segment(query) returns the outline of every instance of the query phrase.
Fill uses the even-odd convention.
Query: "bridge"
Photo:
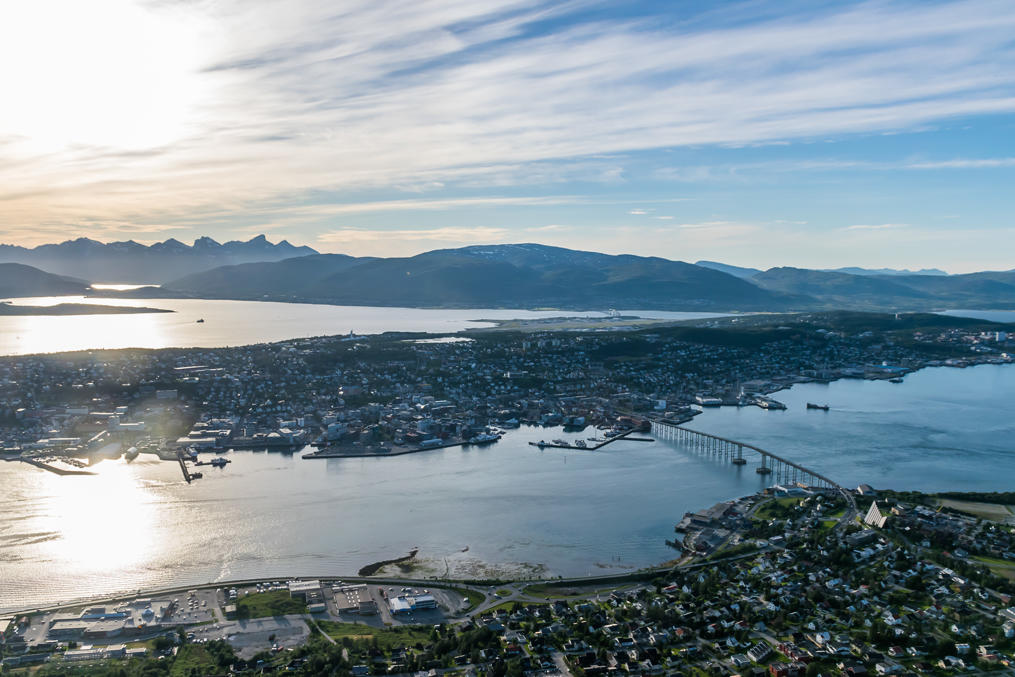
[[[851,493],[829,478],[813,470],[753,445],[684,427],[683,425],[654,420],[652,424],[652,431],[659,438],[677,441],[685,444],[697,452],[728,461],[735,465],[746,465],[748,461],[744,456],[744,450],[758,454],[760,458],[760,463],[756,470],[759,475],[771,478],[773,484],[795,483],[800,482],[808,485],[833,489],[842,493],[855,509],[855,503]]]

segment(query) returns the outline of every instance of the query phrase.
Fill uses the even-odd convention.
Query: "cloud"
[[[956,159],[943,161],[911,163],[906,167],[912,169],[967,169],[990,168],[1015,167],[1015,158],[1009,157],[1004,158],[968,159]]]
[[[319,236],[318,240],[324,244],[353,242],[402,240],[425,241],[457,241],[462,242],[496,240],[508,233],[504,228],[482,227],[463,228],[457,227],[442,227],[444,228],[422,229],[387,230],[348,228],[330,231]]]
[[[908,227],[908,224],[897,223],[869,224],[860,224],[847,226],[842,230],[851,231],[869,231],[890,230]]]
[[[614,181],[624,174],[620,154],[637,150],[707,146],[740,147],[918,128],[957,117],[1015,112],[1015,4],[987,0],[796,5],[795,14],[743,21],[738,9],[712,11],[705,18],[631,13],[610,17],[583,0],[557,4],[532,0],[348,0],[342,3],[296,0],[287,3],[110,1],[108,11],[99,17],[74,0],[0,4],[0,58],[17,64],[0,111],[0,226],[188,218],[204,212],[237,212],[274,200],[278,219],[303,218],[296,207],[323,194],[338,195],[335,214],[365,213],[368,209],[344,206],[348,194],[398,190],[417,191],[566,180],[577,174]],[[373,211],[461,208],[461,201],[377,201]],[[710,175],[706,167],[671,173],[676,179]],[[67,13],[82,25],[52,20]]]

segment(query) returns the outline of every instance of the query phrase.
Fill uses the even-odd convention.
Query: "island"
[[[53,316],[76,315],[123,314],[156,313],[171,313],[175,311],[166,309],[132,306],[116,306],[79,303],[64,303],[48,306],[24,306],[7,303],[0,303],[0,316]]]

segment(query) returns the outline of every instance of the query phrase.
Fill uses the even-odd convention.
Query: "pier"
[[[177,454],[177,458],[184,478],[189,485],[192,481],[193,477],[189,471],[186,465],[184,452],[181,449]]]
[[[597,450],[617,440],[624,439],[630,441],[651,442],[656,440],[649,438],[628,437],[637,431],[632,429],[628,431],[605,439],[593,445],[579,446],[572,444],[561,444],[553,442],[527,442],[531,446],[535,446],[541,448],[546,448],[565,449],[583,451],[592,451]]]
[[[770,476],[772,484],[799,483],[838,490],[843,493],[852,505],[853,501],[851,494],[834,481],[820,473],[753,445],[694,430],[673,424],[653,421],[652,426],[653,432],[659,437],[681,442],[697,452],[723,460],[728,460],[735,465],[746,465],[745,450],[757,454],[761,459],[756,471],[759,475]]]
[[[61,476],[84,476],[95,475],[95,472],[84,470],[73,470],[52,465],[38,459],[29,457],[23,457],[19,460]]]

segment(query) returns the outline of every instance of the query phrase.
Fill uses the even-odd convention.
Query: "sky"
[[[99,0],[36,0],[0,6],[0,242],[33,245],[84,236],[100,240],[246,239],[259,233],[329,252],[391,257],[472,244],[535,242],[581,249],[753,266],[942,268],[951,272],[1015,268],[1015,4],[1008,0],[832,2],[771,2],[455,0]]]

